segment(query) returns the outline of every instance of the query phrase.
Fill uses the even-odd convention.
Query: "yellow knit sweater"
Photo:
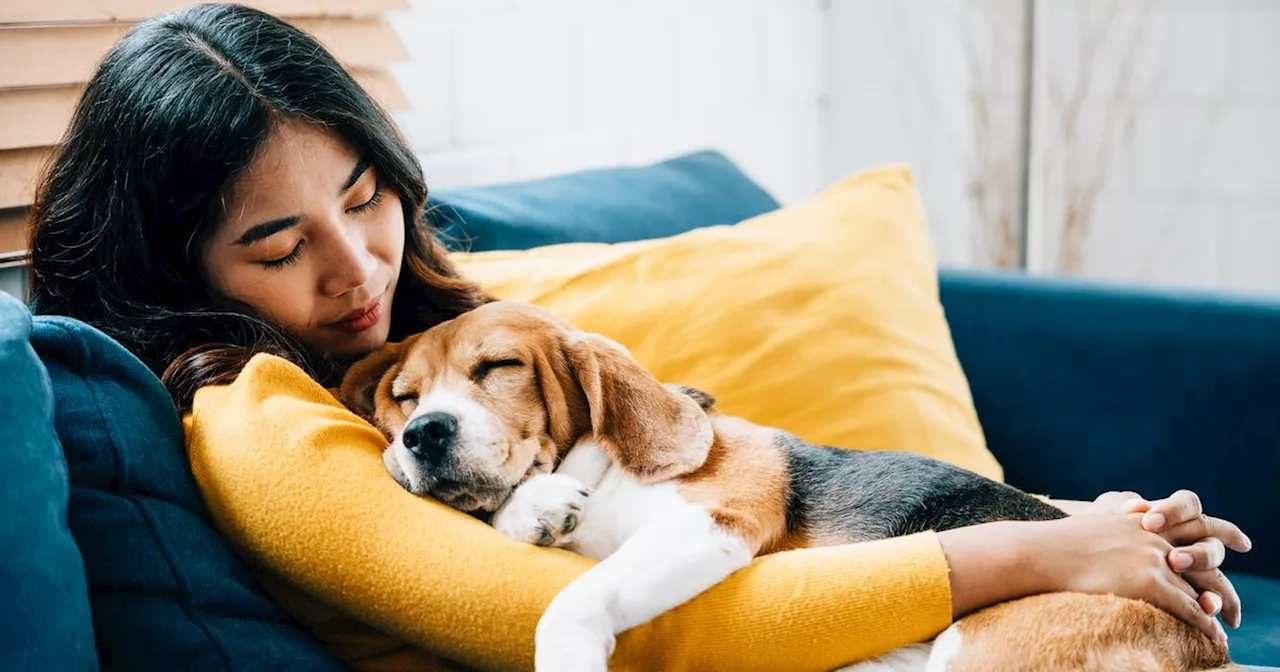
[[[568,552],[514,543],[479,521],[403,490],[385,473],[380,455],[387,442],[374,428],[348,411],[300,369],[279,358],[259,354],[231,385],[202,388],[186,421],[189,459],[214,523],[256,571],[267,589],[355,670],[454,669],[446,661],[481,669],[532,669],[535,623],[554,595],[594,561]],[[619,670],[825,670],[934,636],[951,622],[948,567],[936,535],[927,533],[878,542],[780,553],[761,558],[686,605],[620,636],[612,667]]]

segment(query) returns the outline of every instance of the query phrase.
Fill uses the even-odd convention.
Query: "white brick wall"
[[[1039,2],[1052,9],[1041,16],[1042,47],[1036,63],[1038,80],[1069,82],[1078,76],[1081,38],[1092,31],[1103,41],[1094,65],[1088,105],[1095,107],[1095,125],[1109,113],[1116,119],[1132,118],[1130,130],[1114,122],[1109,150],[1112,165],[1094,205],[1089,232],[1083,241],[1084,263],[1078,272],[1089,276],[1157,284],[1280,294],[1280,265],[1273,261],[1280,253],[1280,80],[1273,69],[1280,58],[1280,3],[1263,0],[1156,0],[1144,3],[1109,0],[1092,0],[1069,3]],[[1042,160],[1032,178],[1041,182],[1044,196],[1030,217],[1045,241],[1032,263],[1045,272],[1059,272],[1066,182],[1054,179],[1073,165],[1082,178],[1090,174],[1089,164],[1100,157],[1097,128],[1084,136],[1091,143],[1072,153]],[[1053,106],[1037,95],[1039,148],[1052,145],[1055,131]],[[1133,57],[1132,77],[1124,84],[1125,53]]]
[[[1020,148],[1020,84],[1022,0],[881,2],[877,0],[834,0],[829,21],[827,96],[831,104],[823,174],[828,182],[878,164],[906,162],[913,167],[930,222],[938,260],[950,266],[988,266],[1017,254],[1017,244],[1002,243],[991,221],[1016,216]],[[981,189],[985,195],[979,200],[973,195]]]
[[[421,156],[431,187],[463,186],[530,178],[597,166],[647,162],[706,147],[721,149],[784,203],[799,201],[822,189],[824,3],[808,0],[413,0],[411,10],[391,15],[413,58],[394,71],[414,107],[398,119]]]
[[[1021,135],[1024,0],[919,0],[912,3],[848,0],[413,0],[411,10],[392,16],[413,57],[395,71],[415,108],[400,119],[420,153],[433,188],[532,178],[597,166],[647,162],[709,146],[724,151],[785,204],[802,200],[844,176],[884,163],[908,162],[915,168],[941,264],[980,267],[1015,262],[1019,241],[1003,233],[999,223],[1018,219],[1023,141],[1031,143],[1030,266],[1041,273],[1063,272],[1065,204],[1096,181],[1075,273],[1115,280],[1280,292],[1280,265],[1267,262],[1280,251],[1280,81],[1280,3],[1273,0],[1039,0],[1036,5],[1034,123],[1029,140]]]

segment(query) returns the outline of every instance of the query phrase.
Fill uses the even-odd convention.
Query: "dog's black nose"
[[[402,438],[405,447],[420,457],[437,456],[451,444],[457,432],[457,419],[452,414],[441,412],[430,412],[417,417],[410,421],[403,431]]]

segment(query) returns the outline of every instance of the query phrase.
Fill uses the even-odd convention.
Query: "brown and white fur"
[[[849,543],[1004,519],[1037,520],[1063,517],[1064,513],[1018,490],[936,460],[901,452],[848,450],[807,445],[786,433],[719,413],[708,394],[661,384],[614,342],[573,328],[540,309],[520,303],[494,302],[376,352],[352,366],[341,387],[346,405],[370,419],[391,441],[383,460],[401,486],[478,516],[518,541],[566,548],[602,560],[564,589],[544,612],[536,632],[536,669],[556,672],[605,671],[617,635],[686,602],[751,562],[756,555],[788,549]],[[911,646],[847,668],[857,670],[1192,670],[1226,665],[1226,649],[1146,603],[1105,596],[1048,594],[1002,604],[960,620],[931,643]]]

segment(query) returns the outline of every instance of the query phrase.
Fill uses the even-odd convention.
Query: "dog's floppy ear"
[[[692,472],[705,462],[713,440],[712,424],[696,400],[667,388],[630,357],[622,348],[603,338],[588,334],[576,334],[568,338],[565,344],[566,360],[588,404],[591,435],[605,450],[616,464],[643,482],[661,481]]]
[[[376,407],[376,393],[380,382],[386,373],[399,359],[417,337],[416,335],[403,341],[388,344],[352,364],[344,376],[339,391],[339,400],[356,414],[368,420],[372,421]]]

